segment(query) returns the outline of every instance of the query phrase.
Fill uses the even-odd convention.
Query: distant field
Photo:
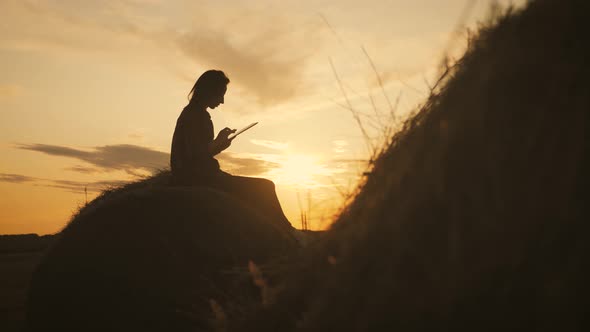
[[[51,241],[51,237],[39,237],[35,235],[18,235],[12,236],[2,235],[0,238],[0,329],[4,332],[19,331],[23,321],[26,296],[29,283],[32,273],[43,254],[43,251]]]

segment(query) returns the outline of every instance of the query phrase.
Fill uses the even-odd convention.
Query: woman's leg
[[[220,178],[219,184],[222,185],[220,189],[224,190],[233,195],[259,209],[264,213],[268,213],[275,219],[292,229],[292,226],[284,214],[277,196],[274,183],[268,179],[250,177],[234,176],[228,174]]]

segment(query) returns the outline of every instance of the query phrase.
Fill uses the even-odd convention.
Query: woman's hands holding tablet
[[[215,155],[228,148],[231,144],[231,139],[227,137],[229,137],[229,135],[236,132],[236,129],[231,129],[227,127],[226,127],[219,132],[217,137],[211,142],[209,146],[209,151],[213,154],[211,155]]]

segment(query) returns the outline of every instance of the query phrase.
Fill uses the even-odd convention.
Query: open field
[[[18,331],[24,318],[24,311],[27,291],[31,276],[37,264],[43,255],[44,249],[50,241],[50,237],[38,237],[35,235],[29,235],[23,236],[19,235],[11,236],[4,235],[0,237],[0,329],[5,332]]]

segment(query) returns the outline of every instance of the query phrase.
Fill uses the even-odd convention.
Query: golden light
[[[279,168],[272,170],[270,175],[277,184],[288,185],[293,187],[306,188],[313,188],[320,185],[318,177],[321,176],[330,175],[330,171],[323,165],[322,165],[320,160],[313,156],[301,154],[287,154],[275,161],[281,165]]]

